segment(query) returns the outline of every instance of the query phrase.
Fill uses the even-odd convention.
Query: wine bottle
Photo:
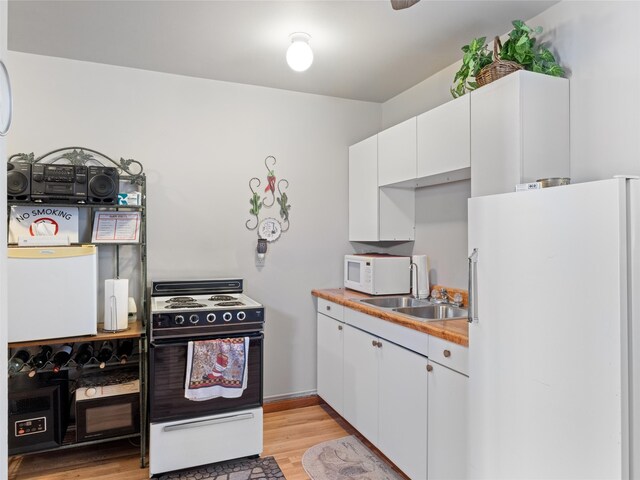
[[[53,369],[53,373],[58,373],[65,364],[71,359],[71,355],[73,350],[72,344],[68,343],[61,346],[52,357]]]
[[[80,345],[74,358],[74,360],[78,366],[82,366],[89,362],[93,356],[94,352],[93,347],[91,343],[84,343]]]
[[[29,352],[25,350],[18,350],[11,358],[8,363],[8,370],[10,375],[13,375],[21,371],[24,365],[27,364],[31,356]]]
[[[133,351],[134,346],[132,340],[124,340],[120,342],[116,351],[116,355],[120,360],[120,364],[126,364]]]
[[[43,345],[40,350],[33,358],[32,362],[35,369],[39,369],[43,368],[51,356],[52,352],[52,347],[48,345]]]
[[[110,360],[113,354],[113,345],[111,341],[107,340],[108,341],[104,341],[96,357],[100,364],[100,368],[104,368],[108,360]]]

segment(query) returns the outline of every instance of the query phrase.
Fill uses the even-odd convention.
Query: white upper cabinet
[[[378,241],[378,213],[379,209],[378,196],[377,153],[377,134],[349,147],[349,241]]]
[[[569,122],[569,83],[567,79],[554,77],[526,71],[519,71],[469,93],[471,105],[471,196],[480,196],[514,191],[515,185],[545,178],[570,176]]]
[[[468,178],[470,177],[470,95],[465,95],[457,99],[448,102],[422,114],[417,117],[417,185],[423,186]]]
[[[349,240],[364,242],[389,241],[409,241],[414,239],[415,213],[415,195],[413,189],[389,187],[378,188],[378,147],[377,134],[354,145],[349,148]]]
[[[416,178],[416,116],[387,129],[378,134],[378,186],[384,186]]]

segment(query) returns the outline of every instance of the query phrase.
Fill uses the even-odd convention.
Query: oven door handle
[[[244,413],[240,414],[230,415],[213,419],[181,423],[163,427],[163,431],[167,432],[176,431],[193,428],[197,428],[206,426],[237,421],[253,419],[255,414],[251,413]]]
[[[216,339],[227,338],[232,338],[247,337],[251,340],[260,340],[264,339],[264,334],[260,332],[261,333],[257,333],[249,333],[245,335],[237,335],[226,337],[224,335],[220,335],[203,337],[193,337],[186,341],[179,341],[176,339],[155,339],[150,342],[153,347],[157,348],[162,347],[166,347],[187,346],[190,341],[204,341]]]

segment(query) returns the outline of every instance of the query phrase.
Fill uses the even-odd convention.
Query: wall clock
[[[272,242],[278,239],[282,232],[282,227],[279,221],[272,217],[267,217],[260,222],[258,228],[258,233],[259,237],[268,241],[268,242]]]

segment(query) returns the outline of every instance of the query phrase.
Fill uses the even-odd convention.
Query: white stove
[[[214,281],[165,282],[153,283],[154,294],[171,293],[170,295],[151,296],[151,324],[152,338],[195,337],[230,332],[239,333],[245,329],[260,330],[264,323],[264,309],[261,304],[242,293],[242,280],[216,280]]]

